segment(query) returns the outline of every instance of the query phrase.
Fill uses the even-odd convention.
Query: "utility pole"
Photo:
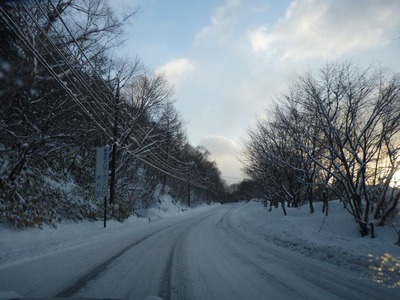
[[[194,163],[192,160],[189,164],[188,179],[188,207],[192,206],[191,205],[191,187],[192,173],[191,175],[192,171],[192,167]]]
[[[120,97],[119,88],[120,90],[119,83],[119,78],[117,78],[117,87],[115,99],[115,114],[114,119],[113,140],[111,167],[110,192],[110,204],[111,206],[114,202],[115,198],[115,190],[116,172],[116,168],[117,146],[118,125],[119,105],[119,95]]]
[[[189,167],[188,180],[188,207],[190,207],[191,203],[190,205],[191,197],[191,167]]]
[[[208,205],[209,203],[209,177],[205,178],[207,179],[207,183],[206,196],[206,201]]]

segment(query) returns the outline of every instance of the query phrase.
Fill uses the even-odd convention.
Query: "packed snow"
[[[400,245],[396,245],[398,238],[396,231],[400,230],[400,214],[394,222],[383,227],[375,226],[376,238],[360,237],[357,224],[339,201],[333,201],[329,203],[329,213],[327,217],[322,213],[322,203],[315,203],[315,213],[311,215],[307,206],[296,208],[286,208],[288,215],[284,217],[281,209],[274,209],[270,212],[259,203],[255,201],[244,205],[245,209],[238,211],[239,225],[244,229],[259,237],[278,245],[301,253],[307,256],[345,268],[390,287],[400,287]]]
[[[60,223],[56,229],[49,227],[24,229],[17,229],[6,224],[0,224],[0,292],[6,293],[15,292],[25,297],[37,297],[64,296],[129,298],[129,294],[119,293],[117,286],[112,294],[107,294],[108,284],[115,276],[134,272],[124,263],[109,274],[100,275],[108,265],[104,262],[112,256],[119,258],[136,249],[130,258],[138,267],[149,259],[151,264],[148,276],[151,280],[136,287],[136,295],[181,298],[188,293],[199,299],[232,297],[237,300],[246,295],[253,295],[255,299],[261,298],[267,287],[262,286],[265,279],[277,289],[276,294],[269,294],[279,296],[289,285],[293,291],[285,295],[292,299],[302,298],[317,299],[323,295],[323,286],[327,289],[331,281],[343,276],[335,276],[344,270],[352,278],[362,278],[366,283],[393,294],[400,293],[400,246],[395,245],[398,237],[392,226],[376,227],[376,238],[365,237],[361,238],[355,223],[339,202],[330,202],[328,217],[321,213],[321,207],[317,202],[315,214],[310,215],[307,207],[297,208],[287,208],[288,215],[284,216],[281,209],[270,210],[257,201],[245,202],[228,205],[213,204],[189,209],[174,203],[170,197],[164,197],[157,208],[141,212],[141,217],[132,217],[124,223],[109,221],[105,229],[102,222]],[[98,279],[89,281],[88,286],[75,283],[74,290],[59,291],[60,287],[75,275],[68,271],[68,265],[82,265],[81,261],[70,260],[77,252],[86,255],[82,268]],[[65,274],[58,279],[55,275],[49,274],[52,284],[41,285],[28,275],[17,272],[43,270],[44,274],[56,268],[61,258],[69,261],[61,265]],[[291,265],[297,261],[305,267],[314,267],[323,272],[328,269],[332,277],[325,282],[310,284],[319,277],[305,270],[304,277],[292,274]],[[193,278],[193,287],[184,286],[177,290],[173,282],[182,282],[181,276]],[[104,258],[97,258],[104,263],[104,269],[92,271],[99,264],[93,256],[100,249]],[[245,278],[244,268],[250,268],[265,276]],[[265,257],[259,245],[269,245],[268,249],[275,255],[273,260]],[[170,264],[176,264],[177,253],[185,259],[174,269],[166,270]],[[235,290],[235,283],[228,280],[247,281],[239,290]],[[343,282],[333,282],[331,287],[340,286],[347,282],[344,277]],[[20,283],[12,282],[11,276],[22,279]],[[187,265],[192,266],[192,271],[185,275]],[[147,276],[141,271],[132,278]],[[347,295],[343,290],[336,295]],[[231,250],[232,257],[226,260]],[[369,299],[374,299],[376,295],[370,295]],[[155,246],[155,240],[162,244]],[[105,248],[111,243],[113,248]],[[139,240],[132,239],[135,234]],[[23,284],[32,286],[25,288]],[[167,261],[165,268],[163,260]],[[160,291],[150,293],[145,291]]]
[[[133,230],[140,230],[140,228],[148,226],[151,223],[162,220],[167,221],[183,215],[188,215],[211,208],[206,205],[188,210],[185,206],[181,206],[179,202],[175,202],[169,195],[162,195],[156,208],[145,209],[136,211],[138,216],[132,217],[122,223],[112,220],[107,220],[105,229],[103,221],[92,222],[88,221],[77,222],[69,221],[63,221],[54,228],[50,226],[45,226],[41,229],[33,228],[20,229],[15,227],[10,224],[0,224],[0,268],[17,263],[30,260],[55,253],[64,251],[69,248],[75,248],[87,244],[94,244],[99,241],[107,240],[116,236],[130,234]]]

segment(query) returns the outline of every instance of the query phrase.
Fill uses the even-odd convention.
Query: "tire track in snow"
[[[232,212],[232,211],[234,208],[234,206],[231,206],[228,211],[226,211],[224,215],[219,219],[215,226],[217,229],[221,229],[225,231],[225,232],[228,231],[228,225],[227,227],[226,222],[229,226],[230,222],[230,220]],[[227,219],[227,218],[229,218],[228,222]]]
[[[56,294],[55,297],[70,297],[77,293],[80,289],[86,286],[87,282],[94,279],[106,269],[112,262],[132,248],[141,243],[150,237],[159,231],[157,231],[143,237],[132,244],[131,244],[120,251],[116,254],[105,261],[80,278],[72,285],[64,289]]]
[[[134,247],[138,245],[151,237],[156,234],[169,229],[175,226],[182,226],[182,223],[190,222],[191,220],[192,219],[185,220],[172,224],[161,229],[156,230],[138,239],[131,244],[122,249],[114,255],[109,258],[85,274],[77,279],[73,284],[63,289],[57,293],[54,297],[70,297],[76,294],[80,290],[86,286],[88,282],[94,280],[102,273],[107,270],[108,267],[117,259]]]
[[[248,267],[259,274],[263,277],[269,282],[273,282],[274,286],[283,293],[287,295],[291,299],[307,299],[296,291],[283,281],[280,280],[263,268],[256,262],[241,253],[233,247],[228,247],[227,251],[229,251],[233,257],[235,257],[244,267]],[[236,240],[235,244],[251,245],[253,247],[255,246],[246,237],[242,236],[238,239],[236,230],[236,226],[233,224],[232,217],[234,213],[235,206],[232,206],[223,216],[217,223],[216,226],[217,229],[222,229],[224,233],[232,239]]]
[[[184,229],[175,239],[169,251],[168,257],[162,278],[162,281],[160,285],[159,294],[163,300],[180,299],[190,299],[192,294],[190,284],[190,278],[184,276],[187,274],[186,270],[187,266],[186,261],[186,256],[185,243],[188,236],[194,227],[198,226],[202,222],[216,213],[216,210],[205,216],[202,216],[200,220],[194,222]]]

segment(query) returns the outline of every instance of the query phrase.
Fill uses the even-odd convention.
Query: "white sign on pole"
[[[102,198],[106,197],[108,184],[108,178],[109,156],[109,147],[108,145],[96,148],[96,163],[95,186],[95,194],[96,198]]]

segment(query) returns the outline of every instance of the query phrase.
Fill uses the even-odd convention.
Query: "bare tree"
[[[314,190],[319,190],[327,206],[328,193],[334,194],[341,199],[345,207],[354,217],[359,226],[362,236],[369,234],[370,215],[375,207],[374,218],[380,218],[379,224],[384,224],[387,217],[397,206],[399,200],[391,185],[393,176],[399,167],[400,105],[400,76],[381,69],[370,68],[362,70],[347,62],[338,62],[329,64],[321,70],[318,76],[311,74],[300,76],[287,93],[279,97],[280,103],[272,113],[273,121],[258,125],[256,131],[250,133],[250,142],[246,144],[247,156],[250,163],[245,168],[247,174],[253,179],[259,178],[262,182],[274,182],[273,190],[279,191],[279,186],[289,195],[295,195],[305,189],[306,198],[312,201]],[[291,188],[289,177],[284,173],[293,175],[298,190]]]
[[[10,218],[19,217],[11,211],[22,204],[37,203],[24,210],[39,214],[48,207],[55,197],[45,197],[44,193],[40,200],[23,185],[37,182],[38,187],[46,182],[39,183],[50,169],[56,168],[60,170],[59,174],[73,171],[79,164],[77,160],[86,156],[87,150],[107,139],[112,129],[106,120],[113,97],[111,92],[104,83],[104,69],[107,69],[107,59],[108,51],[119,43],[124,25],[135,11],[120,17],[116,16],[105,1],[67,0],[51,1],[37,0],[35,1],[10,1],[0,7],[0,22],[3,35],[0,57],[4,60],[1,65],[6,67],[8,73],[4,80],[0,79],[0,100],[2,108],[0,114],[0,135],[2,143],[2,158],[6,163],[2,171],[0,188],[7,196],[1,199],[9,205]],[[79,171],[76,177],[82,177]],[[31,172],[24,172],[28,167]]]
[[[320,123],[318,127],[323,128],[324,138],[316,140],[325,156],[332,162],[330,171],[321,160],[314,157],[314,161],[332,175],[334,179],[340,186],[342,200],[349,211],[355,218],[359,225],[362,236],[368,234],[369,215],[371,207],[371,198],[369,192],[369,185],[376,182],[376,174],[383,175],[381,170],[376,170],[376,161],[391,158],[387,156],[377,155],[382,149],[384,139],[393,141],[394,135],[400,129],[398,101],[400,88],[398,75],[391,77],[384,74],[382,70],[359,70],[349,63],[329,65],[322,70],[320,82],[308,76],[301,81],[301,89],[305,92],[304,105],[309,113],[318,113]],[[396,163],[388,166],[391,170],[390,174],[396,170]],[[386,181],[390,181],[391,177],[386,177]],[[389,119],[391,126],[386,125]],[[394,161],[398,160],[395,156]]]
[[[111,178],[117,188],[114,216],[121,220],[125,218],[132,212],[133,204],[150,205],[155,193],[159,190],[165,174],[180,181],[185,185],[189,163],[183,153],[187,144],[183,125],[172,105],[173,90],[163,75],[156,75],[146,70],[137,58],[132,60],[114,58],[110,50],[122,43],[124,27],[137,10],[126,10],[118,16],[105,0],[38,0],[28,1],[18,0],[0,4],[0,104],[0,205],[3,209],[0,218],[5,217],[19,226],[33,225],[56,220],[59,214],[95,218],[98,214],[99,201],[93,197],[92,168],[94,161],[94,147],[112,143]],[[61,182],[69,180],[75,185],[73,196],[62,188],[48,182]],[[193,175],[194,185],[202,186],[200,177]]]

